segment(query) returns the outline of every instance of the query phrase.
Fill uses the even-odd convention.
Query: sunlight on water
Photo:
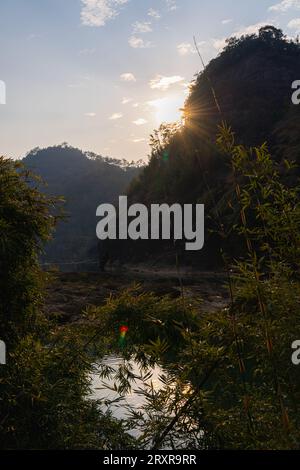
[[[112,404],[107,406],[103,405],[105,409],[109,409],[117,419],[124,419],[129,414],[124,406],[128,405],[135,409],[140,409],[145,403],[145,398],[137,392],[137,388],[143,388],[143,381],[137,378],[132,383],[132,390],[124,396],[124,400],[116,404]],[[106,384],[112,387],[114,383],[114,379],[102,379],[96,372],[92,376],[92,381],[91,385],[93,393],[92,394],[92,398],[100,400],[113,400],[119,397],[119,394],[107,388],[104,388]],[[159,390],[163,385],[159,378],[163,371],[158,365],[152,369],[152,377],[145,382],[149,384],[152,384],[155,391]],[[111,367],[116,371],[124,362],[122,358],[113,356],[109,356],[103,359],[103,363]],[[132,368],[132,373],[137,376],[141,375],[139,364],[133,361],[131,362]]]

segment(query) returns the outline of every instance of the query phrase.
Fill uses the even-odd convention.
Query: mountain
[[[41,190],[52,196],[62,196],[65,200],[63,207],[65,214],[64,220],[58,222],[54,238],[47,246],[42,261],[46,266],[54,264],[59,266],[61,270],[68,271],[91,269],[97,269],[98,263],[98,257],[96,231],[96,208],[102,203],[112,203],[118,199],[119,195],[124,194],[128,185],[140,170],[141,162],[131,163],[121,160],[105,158],[90,152],[85,152],[65,144],[41,149],[37,148],[28,153],[22,161],[26,167],[42,178],[46,186],[42,182],[39,186]]]
[[[180,246],[175,249],[173,242],[150,242],[146,241],[108,243],[108,250],[112,258],[135,261],[167,259],[174,263],[176,250],[182,251],[183,263],[206,267],[218,265],[221,261],[219,255],[221,246],[227,251],[234,252],[234,240],[230,240],[229,245],[216,234],[216,218],[227,214],[224,206],[228,196],[233,190],[233,180],[230,164],[215,146],[219,124],[224,120],[234,130],[237,143],[253,146],[267,142],[272,155],[280,162],[286,159],[300,161],[300,107],[292,104],[292,83],[300,77],[300,47],[298,39],[294,41],[286,38],[280,30],[270,26],[265,26],[256,34],[228,39],[225,49],[202,72],[197,75],[190,87],[190,92],[184,107],[184,125],[163,125],[151,136],[152,152],[149,163],[131,184],[128,191],[129,201],[148,205],[155,202],[164,203],[204,203],[206,210],[206,241],[204,250],[199,253],[183,253]]]
[[[65,270],[86,269],[86,260],[96,268],[98,257],[120,262],[174,263],[177,255],[181,263],[209,269],[221,264],[220,248],[233,255],[239,252],[234,237],[225,240],[218,235],[218,217],[230,227],[234,222],[229,214],[227,201],[233,191],[233,177],[231,167],[225,156],[217,149],[216,142],[219,124],[224,121],[234,130],[237,143],[253,146],[267,142],[276,161],[293,160],[300,163],[300,107],[292,104],[292,83],[300,77],[300,41],[287,39],[280,30],[266,25],[256,34],[228,39],[225,49],[191,82],[189,95],[184,106],[184,124],[163,124],[150,138],[152,150],[148,165],[142,167],[122,161],[112,160],[65,145],[43,149],[35,149],[26,156],[24,163],[40,175],[48,184],[46,191],[52,195],[63,195],[66,200],[65,209],[69,219],[59,223],[54,240],[47,248],[44,262],[58,264]],[[153,203],[204,203],[206,212],[205,231],[205,248],[200,252],[185,252],[183,243],[171,241],[118,241],[97,242],[95,234],[96,220],[95,214],[97,206],[104,202],[117,202],[118,196],[127,192],[130,203],[141,203],[147,206]],[[294,176],[300,176],[297,169]]]

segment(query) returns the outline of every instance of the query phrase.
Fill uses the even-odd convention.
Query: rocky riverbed
[[[138,283],[144,292],[152,292],[159,296],[168,295],[173,298],[183,295],[188,298],[195,298],[200,299],[199,308],[204,311],[213,311],[226,306],[228,302],[228,290],[226,286],[226,279],[224,273],[218,272],[202,272],[184,269],[179,272],[166,269],[149,269],[141,267],[131,267],[120,270],[101,273],[48,273],[48,280],[45,309],[48,316],[58,315],[60,322],[74,321],[80,318],[81,312],[89,305],[101,306],[111,294],[116,295],[122,290]]]

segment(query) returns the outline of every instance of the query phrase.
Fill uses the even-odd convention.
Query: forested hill
[[[260,29],[258,35],[245,36],[239,39],[234,38],[228,39],[226,48],[216,59],[212,60],[204,72],[198,75],[191,89],[190,95],[185,106],[187,128],[194,124],[199,128],[203,122],[207,130],[213,135],[216,122],[219,118],[213,98],[211,88],[212,84],[221,109],[221,115],[233,128],[237,136],[247,145],[255,145],[260,144],[266,140],[271,144],[277,140],[274,133],[286,118],[291,106],[291,85],[300,75],[300,47],[298,42],[292,42],[286,39],[281,31],[272,27],[265,27]]]
[[[63,270],[71,271],[81,269],[87,269],[93,266],[97,268],[98,257],[96,231],[96,209],[100,203],[115,202],[120,194],[124,194],[129,183],[139,170],[141,162],[135,164],[120,160],[105,158],[90,152],[85,152],[65,144],[58,146],[49,147],[44,149],[35,148],[23,159],[23,163],[36,174],[41,176],[46,185],[41,184],[40,189],[50,195],[55,196],[62,196],[65,200],[64,208],[65,220],[58,223],[54,238],[47,246],[43,262],[58,265]]]
[[[162,125],[151,137],[152,152],[149,164],[141,169],[124,161],[111,160],[64,145],[45,149],[35,149],[26,156],[24,163],[42,176],[49,186],[45,189],[49,194],[65,196],[66,202],[66,212],[69,218],[59,224],[53,242],[48,245],[45,260],[50,263],[59,264],[67,270],[86,269],[85,265],[72,265],[90,259],[96,267],[97,251],[97,241],[95,237],[96,218],[95,213],[96,207],[103,202],[112,202],[127,191],[130,201],[148,205],[152,203],[204,203],[206,207],[206,227],[205,248],[199,253],[184,254],[182,262],[208,268],[218,264],[221,245],[232,254],[235,243],[232,239],[225,241],[215,233],[220,219],[230,228],[235,222],[228,213],[228,202],[234,189],[230,163],[216,148],[216,138],[219,124],[224,120],[234,131],[237,142],[252,146],[267,142],[274,158],[280,162],[286,160],[295,160],[300,164],[300,107],[292,104],[292,82],[300,79],[300,46],[298,40],[293,41],[285,37],[281,31],[271,26],[265,26],[257,34],[229,39],[223,52],[208,64],[205,70],[197,75],[190,88],[190,92],[184,107],[184,125]],[[174,262],[174,243],[143,241],[113,241],[100,246],[103,251],[108,253],[110,259],[125,262],[151,262],[157,260]],[[181,250],[177,243],[176,250]]]
[[[206,204],[206,213],[208,217],[205,249],[201,255],[204,264],[215,263],[215,256],[219,249],[220,240],[210,235],[210,229],[215,229],[213,220],[216,216],[216,212],[222,212],[226,196],[233,188],[230,166],[224,157],[217,150],[215,145],[218,125],[224,120],[233,128],[237,142],[252,146],[261,144],[266,141],[275,158],[281,161],[288,159],[300,161],[300,107],[292,104],[292,82],[300,78],[300,46],[298,40],[292,41],[286,38],[281,31],[271,26],[267,26],[260,29],[258,34],[229,39],[225,48],[220,55],[209,63],[205,70],[197,75],[190,88],[190,92],[184,107],[185,122],[183,127],[172,125],[164,125],[152,135],[152,155],[149,163],[130,187],[129,194],[131,200],[149,204],[153,202],[200,202]],[[145,251],[155,255],[164,250],[168,252],[171,247],[149,244],[138,249],[125,251],[130,256],[142,257]],[[193,262],[199,262],[193,254]]]

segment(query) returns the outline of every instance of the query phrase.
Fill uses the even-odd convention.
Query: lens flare
[[[129,329],[128,326],[124,325],[123,325],[119,327],[120,336],[119,337],[119,343],[120,347],[124,347],[126,339],[126,336]]]

